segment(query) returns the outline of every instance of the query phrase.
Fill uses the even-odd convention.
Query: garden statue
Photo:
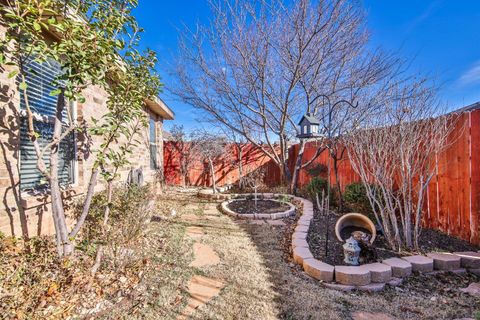
[[[359,258],[361,249],[358,244],[357,240],[356,240],[352,237],[350,237],[343,246],[344,252],[344,262],[349,265],[358,266],[359,264]]]

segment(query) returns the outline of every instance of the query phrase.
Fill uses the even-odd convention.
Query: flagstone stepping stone
[[[190,237],[194,239],[198,239],[199,238],[203,235],[204,235],[203,228],[201,227],[194,226],[190,226],[186,228],[186,234]]]
[[[217,296],[225,285],[222,281],[201,276],[196,276],[192,277],[188,286],[188,292],[190,296],[189,300],[186,307],[183,311],[181,316],[178,317],[178,319],[186,319],[198,308],[203,305],[207,303],[213,298]]]
[[[196,214],[192,214],[191,213],[187,214],[183,214],[181,217],[182,220],[187,221],[198,221],[199,219],[199,218]]]
[[[368,312],[358,311],[352,313],[351,316],[353,320],[394,320],[396,319],[387,314],[383,313],[374,313]]]
[[[468,251],[466,252],[456,252],[452,253],[460,257],[461,261],[461,265],[463,268],[467,268],[476,269],[480,268],[480,253],[478,252]]]
[[[461,262],[461,258],[458,256],[448,253],[429,253],[426,255],[434,260],[434,269],[439,270],[449,271],[452,270],[460,269]]]
[[[372,264],[367,264],[362,266],[370,271],[371,279],[371,281],[377,283],[384,283],[390,281],[392,277],[392,268],[389,266],[385,264],[379,263],[370,263]]]
[[[284,226],[287,224],[281,220],[266,220],[267,224],[274,226]]]
[[[348,285],[361,286],[369,284],[371,282],[371,278],[370,271],[362,266],[335,266],[335,278],[336,282],[341,284]]]
[[[402,278],[411,275],[412,271],[412,264],[405,260],[398,258],[388,258],[390,259],[383,260],[382,263],[388,265],[392,268],[392,276],[398,278]]]
[[[412,271],[417,272],[425,273],[432,272],[434,267],[434,261],[432,258],[420,255],[414,255],[416,256],[411,256],[403,257],[401,258],[411,263],[412,267]]]
[[[219,263],[220,259],[213,249],[209,246],[205,244],[199,243],[194,243],[193,247],[194,255],[194,259],[190,264],[191,267],[200,267],[214,265]]]
[[[334,277],[334,266],[328,264],[312,258],[308,258],[303,260],[303,267],[305,272],[310,276],[318,280],[329,282],[332,282]]]
[[[301,225],[297,225],[295,229],[295,232],[299,232],[304,233],[308,232],[309,228],[309,226]]]
[[[306,240],[307,236],[307,233],[305,232],[294,232],[292,236],[292,239],[299,239]]]

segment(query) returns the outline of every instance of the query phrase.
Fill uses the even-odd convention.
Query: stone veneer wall
[[[0,70],[0,84],[1,88],[0,105],[0,195],[1,199],[0,212],[0,232],[7,235],[21,236],[25,235],[34,236],[54,233],[53,221],[51,216],[48,196],[34,196],[19,192],[19,172],[20,164],[19,139],[20,109],[19,95],[14,79],[8,79],[7,75],[12,70],[7,66],[5,70]],[[89,151],[85,141],[77,138],[76,164],[78,173],[76,183],[65,192],[65,201],[71,201],[83,194],[87,187],[94,158],[93,154]],[[86,99],[85,103],[77,105],[78,121],[85,120],[87,124],[91,122],[92,117],[99,119],[107,110],[106,106],[107,94],[103,89],[91,86],[85,90],[84,95]],[[140,138],[141,144],[136,147],[130,159],[131,165],[121,170],[119,181],[126,181],[130,168],[143,168],[145,181],[150,182],[154,180],[155,172],[150,169],[149,132],[148,127],[143,129]],[[146,107],[145,114],[155,119],[157,136],[156,136],[158,168],[163,168],[163,140],[162,135],[163,119],[159,116],[152,113]],[[97,136],[90,147],[98,146],[101,141]],[[97,184],[96,191],[103,190],[101,178]],[[0,37],[6,30],[0,26]]]

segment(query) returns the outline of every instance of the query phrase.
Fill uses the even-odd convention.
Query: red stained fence
[[[423,217],[425,226],[438,229],[449,234],[454,235],[476,244],[480,244],[480,109],[462,113],[447,149],[436,157],[436,174],[430,183],[428,188],[426,208]],[[244,149],[242,161],[244,172],[250,172],[259,168],[265,168],[265,183],[270,186],[280,185],[281,181],[280,170],[270,159],[252,145],[246,145]],[[238,168],[236,161],[238,153],[234,145],[230,145],[222,159],[218,159],[215,169],[219,185],[236,183],[239,177]],[[164,152],[164,166],[167,183],[177,185],[182,184],[182,179],[179,173],[179,155],[172,142],[166,142]],[[325,178],[328,174],[318,168],[328,168],[329,156],[324,152],[308,167],[300,171],[298,184],[301,188],[310,182],[312,172],[316,169]],[[197,160],[189,173],[189,180],[191,185],[202,186],[210,186],[207,167]],[[358,182],[359,178],[350,165],[346,153],[338,168],[340,184],[342,188],[353,182]],[[309,160],[315,153],[318,146],[314,143],[307,143],[304,153],[304,159]],[[289,165],[292,170],[298,153],[298,145],[293,145],[289,151]],[[330,162],[331,178],[334,183],[333,169]]]

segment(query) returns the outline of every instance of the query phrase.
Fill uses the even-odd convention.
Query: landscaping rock
[[[310,276],[318,280],[329,282],[332,282],[334,277],[334,267],[326,263],[324,263],[316,259],[303,259],[303,267],[306,273]]]
[[[356,289],[360,291],[373,292],[379,292],[383,290],[385,286],[385,283],[370,283],[370,284],[362,286],[357,286]]]
[[[370,271],[362,266],[335,266],[335,278],[337,282],[341,284],[348,285],[361,286],[369,284],[371,281]]]
[[[360,312],[355,312],[351,314],[352,319],[355,320],[394,320],[396,319],[387,314],[381,313],[375,313],[359,311]]]
[[[402,278],[411,275],[412,269],[412,265],[408,261],[398,258],[388,258],[390,259],[383,260],[382,263],[388,265],[392,268],[392,275],[393,277]]]
[[[449,253],[430,253],[426,255],[434,260],[434,269],[439,270],[444,270],[449,271],[459,269],[461,264],[461,260],[460,257]]]
[[[480,297],[480,283],[472,283],[466,288],[461,289],[459,290],[463,292],[478,297]]]
[[[370,263],[372,264],[367,264],[362,266],[370,271],[371,279],[371,281],[377,283],[384,283],[390,281],[392,277],[392,269],[390,266],[380,263]]]
[[[464,268],[469,268],[476,269],[480,268],[480,253],[478,252],[468,251],[466,252],[456,252],[452,253],[460,257],[461,261],[461,266]]]
[[[480,268],[478,269],[469,269],[468,272],[469,272],[479,277],[480,277]]]
[[[403,283],[403,279],[401,278],[393,278],[388,282],[386,283],[391,286],[396,287],[402,284]]]
[[[293,249],[293,257],[295,262],[300,265],[303,265],[303,261],[306,259],[313,259],[313,255],[312,254],[308,248],[298,247],[297,247]]]
[[[467,272],[468,271],[464,268],[458,268],[460,269],[451,270],[450,272],[454,273],[458,275],[465,275]]]
[[[433,259],[422,255],[414,255],[416,256],[401,257],[408,262],[412,265],[412,271],[417,272],[426,273],[431,272],[433,271],[434,261]]]
[[[350,285],[346,285],[335,283],[324,283],[324,286],[327,288],[339,291],[348,292],[350,292],[355,289],[355,286]]]

